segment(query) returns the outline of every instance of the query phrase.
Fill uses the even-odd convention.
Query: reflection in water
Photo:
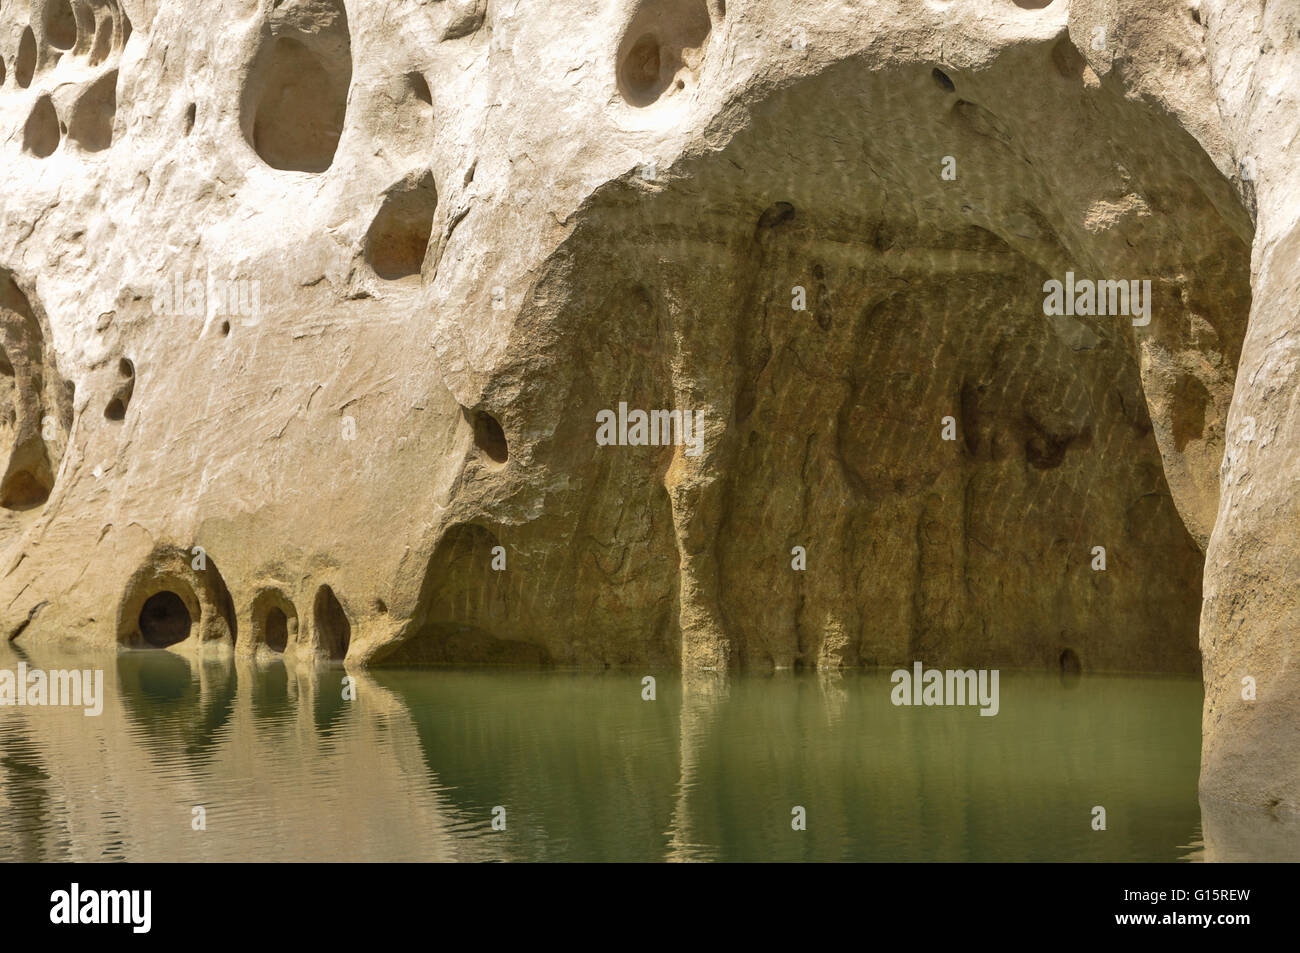
[[[3,735],[3,744],[0,748],[0,791],[4,792],[5,819],[0,834],[0,861],[35,862],[53,859],[44,848],[46,839],[53,835],[66,836],[66,830],[59,828],[48,807],[50,800],[48,789],[49,777],[40,766],[38,749],[20,725],[13,725]]]
[[[277,723],[288,719],[291,715],[293,700],[290,691],[289,675],[284,664],[279,658],[265,663],[261,668],[260,677],[252,679],[252,705],[254,717],[260,722]]]
[[[715,856],[707,843],[703,843],[692,828],[691,802],[700,780],[698,741],[710,733],[714,712],[725,697],[729,679],[717,674],[702,673],[693,675],[684,675],[681,680],[682,697],[680,705],[679,748],[679,776],[669,828],[669,861],[709,860]]]
[[[147,737],[149,747],[165,756],[171,752],[180,752],[193,769],[208,764],[216,752],[221,730],[227,726],[233,713],[236,685],[233,661],[210,660],[192,667],[190,661],[166,652],[146,651],[120,654],[117,659],[118,692],[130,720],[140,734]]]
[[[0,860],[1135,860],[1300,858],[1300,836],[1292,823],[1197,802],[1201,691],[1195,679],[1002,675],[1000,715],[981,718],[975,708],[894,707],[888,672],[726,678],[659,676],[656,701],[642,700],[640,674],[424,669],[356,673],[355,700],[344,699],[344,669],[246,661],[202,662],[152,650],[83,658],[34,655],[27,662],[43,668],[98,667],[106,672],[104,714],[89,719],[78,709],[0,708]],[[1106,807],[1107,831],[1092,831],[1092,808]],[[794,807],[806,810],[807,831],[790,828]],[[14,668],[18,655],[3,645],[0,668]],[[196,806],[206,808],[206,830],[193,830]],[[505,809],[506,830],[492,829],[494,808]]]

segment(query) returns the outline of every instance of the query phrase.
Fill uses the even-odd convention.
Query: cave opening
[[[318,647],[330,660],[342,660],[346,657],[351,638],[351,623],[333,591],[329,585],[321,585],[318,590],[314,601],[313,614]]]
[[[183,641],[190,636],[193,620],[184,600],[176,593],[170,590],[161,590],[145,600],[138,617],[139,631],[145,642],[154,648],[165,648]]]
[[[283,610],[276,606],[269,608],[264,624],[265,644],[274,651],[283,653],[288,641],[288,618]]]
[[[1234,185],[1178,121],[1089,76],[1084,56],[1064,57],[1057,37],[975,70],[939,70],[933,62],[874,72],[847,62],[772,95],[719,152],[680,160],[664,188],[648,196],[613,182],[564,246],[569,298],[548,321],[556,366],[581,366],[593,392],[649,407],[672,407],[675,391],[720,420],[700,458],[597,454],[579,422],[556,436],[567,472],[590,467],[575,521],[611,559],[592,568],[560,560],[552,571],[567,581],[637,567],[640,588],[678,604],[661,613],[629,600],[594,596],[583,613],[523,595],[539,643],[564,647],[597,616],[642,651],[676,635],[725,645],[709,658],[752,670],[924,665],[1061,671],[1063,645],[1091,672],[1198,673],[1203,551],[1218,507],[1217,476],[1250,300],[1251,221]],[[501,637],[509,631],[479,607],[442,596],[455,573],[437,558],[426,578],[448,661],[465,630]],[[1094,285],[1070,310],[1053,308],[1049,288],[1076,275]],[[538,404],[511,408],[512,417],[566,419],[571,408]],[[789,176],[790,151],[772,152],[775,139],[794,147],[801,175]],[[807,547],[809,570],[791,564],[792,547]],[[1150,281],[1139,305],[1118,292]],[[1051,117],[1061,133],[1044,136],[1041,117]],[[1118,305],[1100,307],[1103,287]],[[668,494],[635,496],[656,484]]]

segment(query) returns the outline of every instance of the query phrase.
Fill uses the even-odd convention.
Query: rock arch
[[[268,587],[260,591],[255,597],[250,608],[251,622],[251,641],[249,647],[255,651],[258,646],[265,646],[275,653],[283,653],[298,641],[299,621],[297,610],[293,603],[280,588]]]
[[[173,546],[162,546],[155,549],[127,581],[118,607],[116,627],[118,644],[130,648],[164,648],[188,642],[197,646],[223,643],[231,649],[235,644],[237,629],[233,600],[216,565],[205,553],[196,569],[196,553]]]

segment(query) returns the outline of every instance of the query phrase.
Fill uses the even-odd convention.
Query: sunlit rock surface
[[[633,0],[507,5],[488,0],[157,2],[150,0],[11,0],[0,10],[0,347],[0,623],[11,640],[344,658],[351,664],[412,661],[768,668],[911,664],[1205,673],[1205,793],[1286,811],[1300,806],[1300,675],[1290,660],[1300,621],[1295,553],[1297,448],[1297,12],[1280,4],[1244,10],[1223,0],[902,0],[895,2]],[[695,445],[600,446],[596,417],[620,407],[696,414]],[[1044,315],[1045,282],[1151,282],[1146,313]]]

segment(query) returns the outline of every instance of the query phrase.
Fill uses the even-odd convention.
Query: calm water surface
[[[344,670],[193,662],[159,651],[82,658],[27,655],[28,664],[46,668],[99,667],[105,671],[106,704],[99,718],[68,708],[0,708],[0,860],[634,860],[885,860],[930,861],[1203,859],[1205,853],[1197,793],[1201,691],[1198,679],[1098,677],[1074,679],[1002,672],[999,715],[980,718],[977,708],[904,708],[891,705],[889,672],[690,680],[659,672],[655,701],[642,700],[641,674],[419,669],[356,674],[356,700],[343,700]],[[793,807],[806,809],[807,831],[791,830]],[[0,667],[14,669],[21,656],[3,646]],[[1096,804],[1107,811],[1105,832],[1090,825]],[[493,808],[505,807],[506,831],[492,830]],[[193,830],[198,807],[205,809],[206,830]]]

